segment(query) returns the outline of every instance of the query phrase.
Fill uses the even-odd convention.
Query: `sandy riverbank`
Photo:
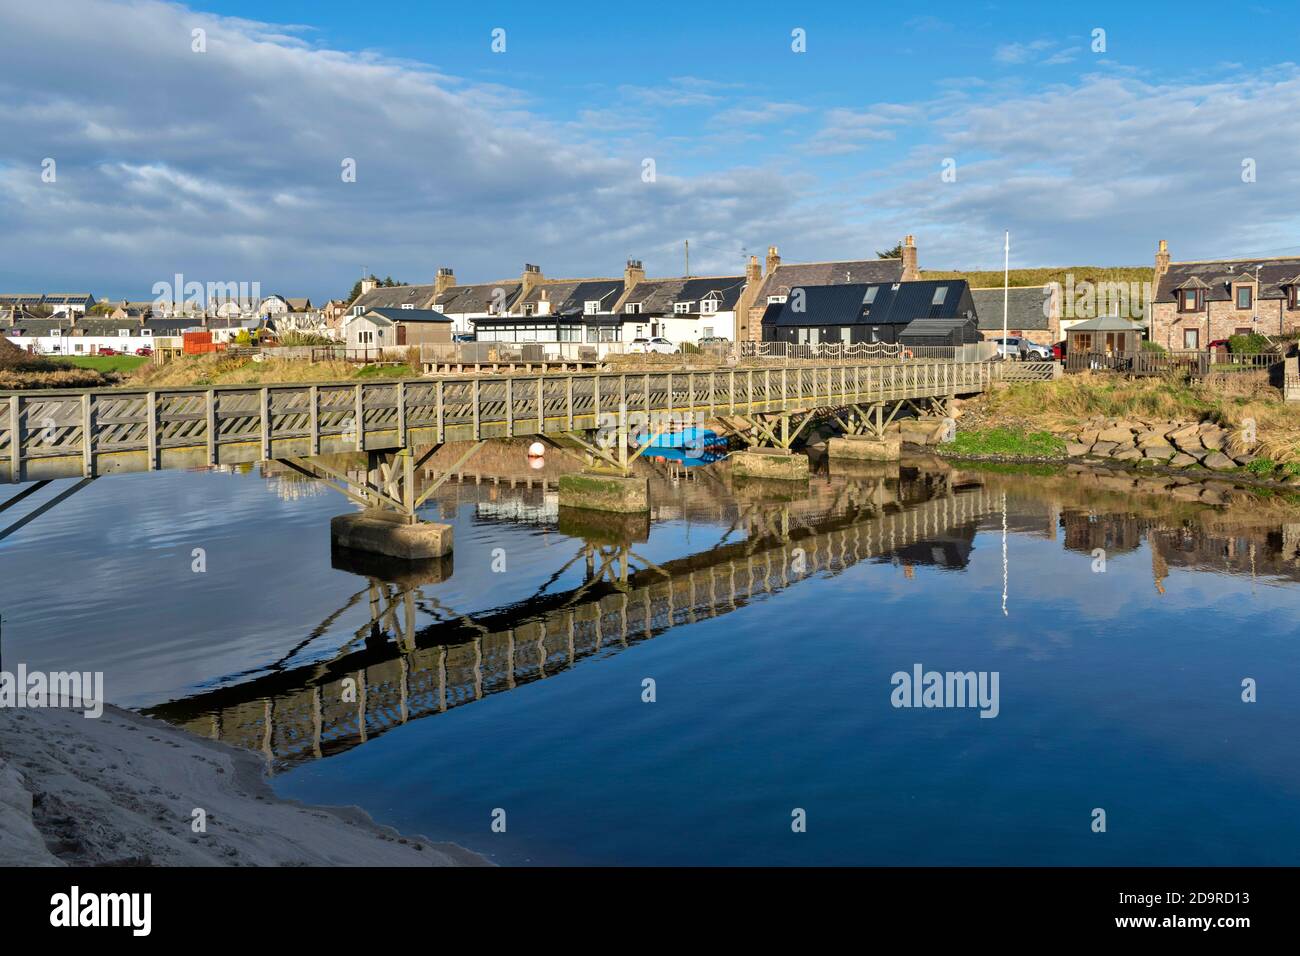
[[[86,719],[78,711],[0,709],[0,865],[385,866],[486,865],[484,858],[453,844],[436,844],[380,826],[360,809],[313,807],[275,797],[257,756],[118,708],[106,707],[101,719]],[[206,811],[206,833],[193,833],[190,825],[196,808]]]

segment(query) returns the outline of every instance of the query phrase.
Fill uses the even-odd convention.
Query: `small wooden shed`
[[[1067,354],[1133,355],[1140,350],[1143,337],[1143,327],[1126,319],[1116,316],[1104,316],[1077,323],[1067,329]]]

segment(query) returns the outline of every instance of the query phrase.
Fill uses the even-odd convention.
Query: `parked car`
[[[1030,342],[1026,342],[1026,356],[1029,360],[1044,361],[1050,361],[1055,357],[1054,352],[1054,347],[1049,345],[1044,345]]]
[[[149,346],[141,346],[134,351],[137,356],[152,356],[154,350]]]
[[[117,351],[119,350],[109,347],[100,347],[97,352],[98,355],[105,356],[115,356],[124,353]]]
[[[1229,340],[1225,338],[1223,339],[1210,341],[1207,347],[1209,351],[1214,351],[1218,350],[1225,351],[1229,351]]]
[[[453,343],[459,343],[472,342],[476,341],[474,333],[455,333],[452,338]]]
[[[640,337],[631,340],[628,351],[632,353],[644,353],[673,354],[677,352],[677,348],[667,339],[660,336],[650,338]]]
[[[1064,360],[1066,353],[1066,341],[1063,340],[1052,345],[1052,349],[1053,357],[1057,360]]]
[[[1028,344],[1024,339],[1016,337],[996,338],[992,340],[997,346],[997,356],[1004,359],[1022,360],[1026,357]]]

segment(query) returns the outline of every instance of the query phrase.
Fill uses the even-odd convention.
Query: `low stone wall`
[[[1214,471],[1228,471],[1247,464],[1255,458],[1253,453],[1243,450],[1232,431],[1210,422],[1173,422],[1142,419],[1098,419],[1073,429],[1053,431],[1066,441],[1066,455],[1071,458],[1099,458],[1134,464],[1142,460],[1174,468],[1185,468],[1199,465]]]

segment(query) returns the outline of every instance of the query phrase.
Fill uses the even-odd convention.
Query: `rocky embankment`
[[[1066,442],[1065,455],[1070,458],[1095,458],[1134,463],[1144,460],[1174,468],[1191,468],[1199,465],[1212,471],[1230,471],[1249,464],[1257,456],[1243,448],[1234,432],[1211,422],[1174,422],[1139,419],[1106,419],[1098,417],[1090,420],[1080,427],[1053,431]]]

